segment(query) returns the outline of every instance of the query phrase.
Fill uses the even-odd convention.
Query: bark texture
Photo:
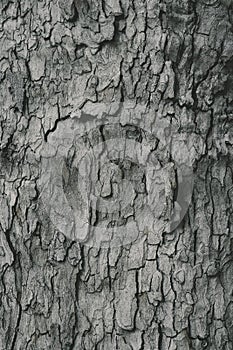
[[[1,0],[0,31],[0,209],[0,350],[43,350],[47,349],[78,350],[158,350],[219,350],[233,350],[233,178],[232,160],[233,124],[233,60],[232,56],[233,38],[233,0],[44,0]],[[93,120],[93,116],[81,113],[90,104],[120,102],[126,101],[154,107],[154,119],[159,118],[177,126],[190,141],[194,162],[195,182],[191,204],[182,224],[172,232],[148,236],[136,243],[118,247],[90,247],[68,238],[56,229],[48,214],[40,204],[40,194],[37,184],[40,174],[40,161],[37,150],[49,141],[53,134],[66,128],[66,122],[75,117]]]

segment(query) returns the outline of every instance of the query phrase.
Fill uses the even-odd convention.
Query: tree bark
[[[0,350],[42,350],[46,349],[101,350],[185,350],[190,349],[229,350],[233,349],[233,264],[232,260],[233,248],[233,178],[232,165],[233,115],[232,85],[233,9],[232,0],[96,0],[21,0],[2,0],[0,4],[1,11],[0,88],[0,163],[0,240]],[[91,212],[77,204],[80,195],[76,188],[78,166],[58,168],[62,172],[63,189],[70,209],[62,206],[58,186],[55,193],[52,182],[45,201],[40,186],[41,176],[46,155],[62,156],[61,143],[70,142],[72,132],[69,128],[73,122],[80,135],[76,143],[87,142],[90,151],[101,140],[106,142],[107,122],[100,118],[101,108],[110,109],[116,105],[123,119],[114,119],[112,135],[109,139],[123,137],[136,141],[145,150],[152,134],[164,131],[171,126],[174,138],[184,137],[193,173],[194,186],[191,192],[192,197],[182,222],[169,230],[155,227],[135,240],[130,238],[126,243],[104,245],[96,242],[90,244],[82,234],[79,220],[73,223],[77,237],[72,236],[69,215],[76,217],[75,210]],[[116,222],[123,233],[128,219],[116,218],[116,213],[98,216],[96,208],[92,207],[89,225],[100,233],[106,229],[102,222]],[[136,165],[130,164],[127,181],[141,188],[134,191],[139,199],[146,194],[145,178]],[[165,189],[166,210],[158,217],[158,223],[165,218],[170,207],[174,207],[175,195]],[[148,217],[138,210],[134,201],[133,214],[125,213],[137,221],[138,229]],[[134,114],[134,124],[127,120],[125,107],[132,104],[139,115]],[[106,201],[115,180],[110,177],[103,196]],[[164,154],[160,157],[162,166],[168,169],[172,162]],[[175,176],[171,169],[166,182],[172,188]],[[57,176],[56,161],[50,169],[50,179]],[[107,176],[102,167],[102,187]],[[58,220],[57,209],[65,219]],[[50,193],[53,207],[48,209]],[[127,198],[128,192],[129,184],[124,188]],[[159,148],[150,144],[150,151]],[[67,161],[76,157],[72,153]],[[124,163],[122,172],[129,166]]]

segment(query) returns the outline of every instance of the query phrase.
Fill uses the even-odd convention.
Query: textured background
[[[231,0],[202,0],[73,0],[0,0],[0,10],[0,203],[0,350],[43,350],[47,349],[102,350],[189,350],[232,350],[233,346],[233,220],[232,205],[233,199],[232,148],[233,132],[232,85],[233,9]],[[182,224],[171,233],[148,237],[136,243],[116,248],[93,247],[82,245],[59,232],[41,203],[37,184],[41,175],[39,149],[48,142],[54,133],[66,129],[66,122],[73,118],[79,118],[82,125],[88,118],[95,123],[94,117],[83,112],[88,104],[123,102],[127,101],[154,107],[154,126],[157,117],[178,127],[190,142],[194,158],[195,183],[191,204]]]

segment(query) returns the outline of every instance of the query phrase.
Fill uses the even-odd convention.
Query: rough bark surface
[[[42,350],[46,349],[103,350],[185,350],[190,349],[233,350],[233,173],[232,166],[233,116],[232,83],[233,11],[232,0],[98,0],[1,0],[0,31],[0,164],[0,350]],[[159,118],[177,126],[190,141],[193,157],[195,180],[191,204],[182,224],[170,233],[146,236],[137,242],[118,247],[93,247],[77,242],[59,232],[40,203],[40,193],[37,185],[40,178],[40,159],[37,152],[57,131],[66,129],[66,123],[73,118],[95,121],[91,115],[83,115],[82,111],[90,104],[121,102],[126,101],[153,107],[155,112],[150,124]]]

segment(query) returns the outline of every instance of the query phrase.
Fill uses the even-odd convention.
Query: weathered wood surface
[[[232,152],[233,130],[232,87],[233,73],[233,13],[232,0],[96,0],[21,0],[1,0],[0,5],[0,136],[0,231],[0,350],[48,349],[101,350],[117,349],[122,350],[185,350],[190,349],[229,350],[233,349],[233,264],[232,260],[233,218],[232,208],[233,196]],[[195,180],[191,204],[182,224],[171,233],[158,234],[152,233],[136,243],[110,248],[84,245],[60,232],[42,204],[38,185],[41,175],[41,151],[56,133],[62,135],[71,119],[77,119],[83,125],[88,119],[95,124],[95,117],[81,113],[92,103],[108,105],[114,102],[142,104],[155,110],[154,119],[149,120],[153,130],[157,119],[164,120],[183,133],[189,142]]]

